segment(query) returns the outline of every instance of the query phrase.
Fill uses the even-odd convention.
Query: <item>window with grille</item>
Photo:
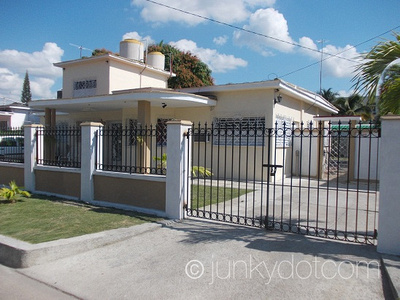
[[[214,134],[213,143],[215,145],[232,145],[236,146],[240,145],[257,146],[262,146],[264,142],[265,117],[243,117],[241,118],[215,118],[213,123],[214,127],[213,136]]]
[[[94,80],[88,80],[74,81],[73,84],[73,96],[76,97],[94,96],[96,93],[97,84],[97,80],[93,79]]]

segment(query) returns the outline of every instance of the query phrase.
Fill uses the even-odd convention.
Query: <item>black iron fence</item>
[[[110,126],[99,128],[97,135],[96,168],[102,170],[116,172],[165,175],[167,166],[166,147],[166,126],[160,126],[131,124],[128,126],[123,126],[120,124],[115,124]]]
[[[24,133],[23,128],[0,128],[0,161],[7,162],[24,163]]]
[[[38,128],[36,132],[37,146],[37,163],[43,165],[63,167],[81,168],[81,127],[70,127],[64,126],[62,127],[46,127]]]
[[[187,134],[192,137],[191,153],[192,159],[190,168],[192,169],[191,188],[187,210],[189,216],[199,217],[308,235],[341,240],[366,243],[375,243],[377,228],[379,176],[378,172],[380,129],[375,123],[335,123],[331,122],[276,124],[274,128],[267,128],[260,122],[243,122],[215,123],[210,126],[195,125]]]

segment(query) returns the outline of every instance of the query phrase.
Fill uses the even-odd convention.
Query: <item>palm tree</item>
[[[339,109],[339,115],[350,115],[348,116],[360,115],[364,121],[372,119],[372,110],[371,105],[367,103],[366,105],[364,102],[364,98],[358,94],[354,94],[348,97],[341,97],[336,100],[333,104]]]
[[[394,64],[400,61],[400,34],[394,33],[395,40],[381,41],[371,49],[368,53],[364,55],[365,62],[358,66],[356,70],[356,74],[353,78],[355,90],[357,92],[361,92],[372,100],[376,97],[378,90],[380,93],[380,102],[379,106],[381,114],[386,114],[389,112],[400,114],[400,68],[394,67]],[[385,75],[389,71],[390,76]],[[382,88],[379,87],[382,83]]]
[[[329,101],[329,102],[333,104],[335,101],[336,103],[337,96],[340,95],[336,92],[333,92],[331,88],[327,89],[323,89],[319,92],[317,93],[320,95],[325,99]]]

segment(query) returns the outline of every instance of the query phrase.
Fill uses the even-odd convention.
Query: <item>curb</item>
[[[382,255],[381,259],[381,263],[384,274],[389,284],[393,298],[393,299],[400,300],[400,257],[396,256],[388,255]]]
[[[6,266],[14,268],[27,268],[36,265],[56,260],[108,245],[151,231],[161,228],[164,224],[160,223],[146,223],[126,228],[121,228],[85,235],[36,244],[32,244],[12,238],[6,236],[0,235],[0,263]]]

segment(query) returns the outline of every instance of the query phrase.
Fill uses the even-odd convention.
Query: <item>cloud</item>
[[[183,39],[176,42],[170,42],[169,44],[183,51],[188,51],[195,55],[202,61],[208,65],[213,72],[218,73],[224,73],[230,70],[238,69],[236,68],[240,67],[246,67],[248,63],[244,60],[240,58],[237,58],[232,55],[223,54],[214,49],[204,48],[198,47],[196,43],[190,40]]]
[[[228,36],[224,35],[224,36],[215,37],[213,40],[213,42],[217,45],[221,46],[225,44],[226,44],[227,40],[228,40]]]
[[[138,32],[134,31],[135,32],[129,32],[124,34],[122,38],[123,40],[126,39],[135,39],[141,41],[142,41],[146,40],[149,46],[155,43],[155,41],[149,36],[142,37]]]
[[[243,26],[244,30],[255,32],[259,34],[258,35],[243,31],[237,30],[234,33],[234,40],[236,44],[244,45],[256,51],[259,51],[262,55],[267,56],[272,54],[271,48],[283,52],[289,52],[293,51],[294,47],[291,43],[293,43],[293,40],[290,36],[287,22],[283,14],[272,8],[265,9],[259,9],[250,16],[248,24]]]
[[[276,0],[221,0],[217,1],[213,0],[193,0],[189,1],[185,0],[158,0],[159,3],[179,9],[180,11],[172,9],[143,0],[132,0],[131,3],[134,6],[141,7],[141,17],[148,22],[163,23],[175,22],[188,24],[188,25],[194,26],[207,21],[205,19],[194,16],[194,14],[228,23],[236,23],[245,21],[251,13],[250,9],[257,7],[268,7],[274,4]],[[181,11],[189,12],[190,14],[185,13]],[[229,13],[226,12],[229,7]]]
[[[333,45],[327,44],[323,49],[323,61],[322,63],[324,76],[331,76],[339,78],[353,77],[354,73],[355,67],[362,62],[361,56],[354,47],[350,45],[346,45],[345,47],[337,47]],[[311,49],[318,50],[318,46],[311,39],[307,37],[302,37],[299,41],[300,45]],[[317,52],[305,49],[303,49],[300,51],[304,54],[317,60],[321,60],[321,52]]]
[[[53,63],[61,61],[61,58],[64,52],[56,43],[49,42],[44,44],[42,50],[31,53],[23,52],[17,50],[13,50],[8,49],[0,51],[0,64],[3,68],[0,68],[0,97],[3,97],[17,101],[21,100],[20,99],[25,72],[28,71],[30,80],[32,95],[32,99],[47,98],[54,97],[51,89],[57,78],[62,77],[62,70],[52,65]]]

